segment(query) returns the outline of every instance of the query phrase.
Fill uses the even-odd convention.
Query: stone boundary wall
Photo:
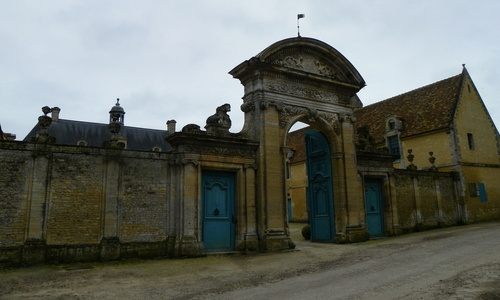
[[[460,201],[456,189],[458,176],[454,173],[448,172],[422,171],[395,169],[393,176],[395,183],[395,194],[400,230],[404,233],[457,225],[462,223]]]
[[[171,225],[169,213],[169,187],[168,172],[170,154],[166,153],[26,143],[14,141],[1,141],[0,149],[0,264],[16,265],[43,262],[65,262],[107,260],[111,259],[168,256],[167,242]]]

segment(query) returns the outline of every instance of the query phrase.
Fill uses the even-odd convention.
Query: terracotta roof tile
[[[447,128],[452,124],[455,108],[457,103],[464,73],[457,75],[414,90],[364,107],[355,111],[355,115],[357,119],[356,127],[370,125],[370,132],[376,143],[380,143],[384,142],[385,124],[386,118],[392,115],[396,116],[402,119],[402,124],[401,136],[402,138],[436,130]]]
[[[290,158],[290,163],[295,164],[293,163],[305,162],[307,157],[305,145],[305,135],[306,131],[311,130],[311,127],[307,126],[307,127],[288,133],[287,138],[287,146],[293,149],[294,153],[291,159]]]

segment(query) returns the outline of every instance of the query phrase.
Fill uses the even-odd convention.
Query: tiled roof
[[[356,127],[370,125],[370,133],[377,143],[384,142],[385,124],[386,118],[392,115],[398,117],[402,120],[401,138],[447,128],[451,126],[462,83],[462,80],[466,73],[465,68],[463,73],[414,90],[362,108],[355,111],[355,115],[357,119]]]
[[[86,141],[89,147],[102,147],[104,142],[111,140],[111,134],[108,128],[108,124],[86,122],[71,120],[59,119],[58,121],[51,124],[48,130],[48,134],[56,139],[56,144],[63,145],[77,145],[79,141]],[[133,150],[152,151],[153,147],[160,147],[163,152],[167,151],[171,149],[170,145],[165,141],[165,137],[168,135],[168,131],[133,127],[128,126],[124,126],[118,135],[127,137],[127,149]],[[38,123],[23,140],[26,141],[31,141],[32,137],[35,137],[40,128]]]
[[[308,126],[307,127],[299,129],[295,131],[288,133],[287,138],[287,146],[294,150],[294,153],[289,162],[293,164],[301,162],[305,162],[307,157],[306,148],[305,137],[306,131],[311,130],[315,130]]]

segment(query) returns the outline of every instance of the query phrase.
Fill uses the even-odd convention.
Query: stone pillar
[[[440,178],[436,177],[434,179],[436,195],[436,207],[438,215],[438,227],[444,227],[443,209],[442,204],[442,197],[440,188],[439,179]]]
[[[176,241],[178,244],[177,249],[179,257],[194,257],[204,255],[204,248],[199,236],[198,227],[199,221],[198,202],[200,185],[199,178],[200,174],[197,161],[188,159],[184,161],[180,175],[181,179],[179,189],[180,189],[179,208],[178,235]]]
[[[45,253],[46,243],[45,239],[46,231],[46,219],[48,207],[47,196],[50,184],[50,169],[52,154],[47,148],[47,145],[39,144],[33,154],[33,166],[31,176],[29,180],[28,205],[29,212],[28,217],[25,243],[23,249],[22,260],[24,264],[31,264],[45,262]]]
[[[258,164],[257,180],[258,184],[257,189],[259,194],[261,214],[259,215],[261,230],[263,229],[263,235],[262,244],[263,250],[270,251],[277,251],[285,249],[294,248],[295,246],[287,234],[286,229],[285,193],[284,162],[281,146],[282,139],[278,112],[275,107],[264,107],[260,112],[260,142],[257,160]]]
[[[387,181],[388,189],[387,187],[388,193],[388,197],[389,199],[392,218],[392,226],[391,230],[392,230],[391,234],[396,235],[400,235],[402,234],[402,230],[399,223],[398,207],[396,189],[396,183],[394,177],[395,176],[391,174],[389,175],[388,176],[388,183]]]
[[[335,240],[338,243],[347,243],[346,230],[348,222],[348,208],[347,193],[346,188],[347,184],[345,179],[345,175],[344,154],[341,152],[332,153],[332,173],[334,189],[333,190],[335,222],[336,233]]]
[[[365,213],[364,208],[364,196],[361,181],[358,174],[357,169],[355,141],[353,118],[350,116],[346,116],[342,123],[342,134],[343,144],[345,180],[346,185],[345,188],[347,203],[347,220],[346,237],[348,242],[359,242],[369,240],[369,235],[364,225],[363,227],[364,220],[362,220]]]
[[[419,182],[417,177],[412,175],[413,183],[414,196],[415,210],[415,219],[416,225],[415,223],[416,230],[420,230],[423,226],[422,222],[421,209],[421,203],[419,186]]]
[[[245,251],[259,251],[259,240],[257,232],[257,219],[256,210],[255,175],[256,171],[255,169],[255,165],[249,165],[244,167],[245,179],[244,183],[245,187],[245,204],[244,211],[246,212],[245,217],[246,226],[245,241]]]
[[[119,225],[119,207],[120,189],[119,191],[120,183],[120,150],[116,150],[108,149],[106,165],[105,184],[105,196],[103,224],[103,236],[101,242],[101,259],[106,260],[110,260],[119,258],[120,254]]]

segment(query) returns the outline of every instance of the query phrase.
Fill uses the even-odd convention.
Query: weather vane
[[[299,20],[299,19],[304,18],[305,18],[305,14],[297,14],[297,23],[298,37],[301,37],[300,33]]]

